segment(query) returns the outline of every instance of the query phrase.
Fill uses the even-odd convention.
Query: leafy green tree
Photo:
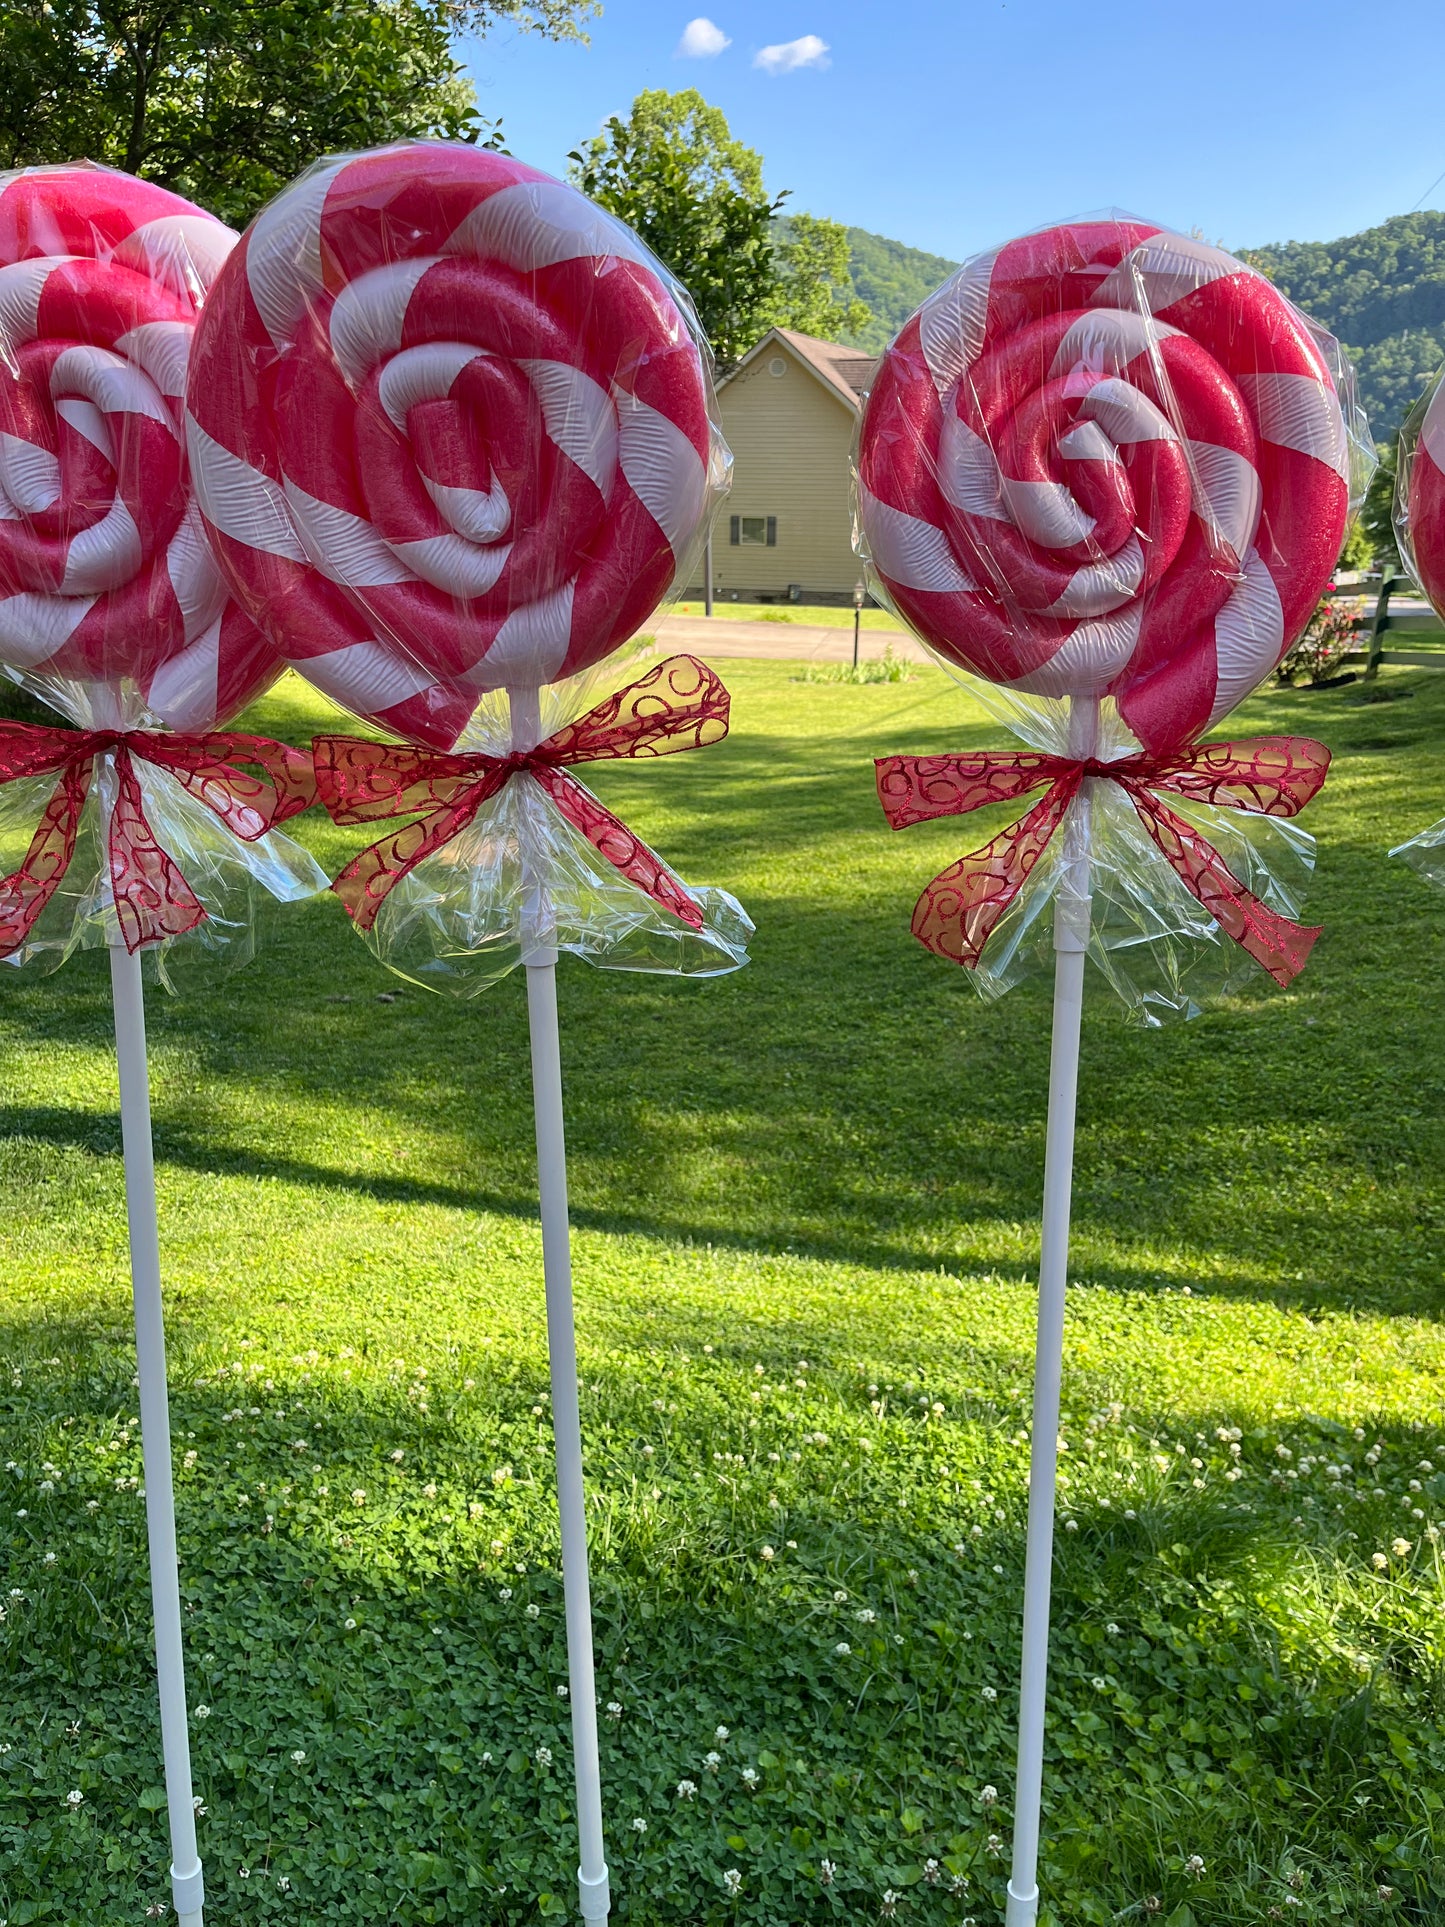
[[[823,335],[866,323],[869,311],[857,300],[849,280],[847,234],[838,224],[802,215],[778,222],[786,192],[770,198],[764,184],[761,155],[733,137],[724,114],[695,90],[647,90],[637,96],[626,119],[614,116],[599,135],[571,155],[573,181],[636,231],[688,290],[721,368],[731,367],[775,324]]]
[[[453,51],[453,36],[506,20],[554,38],[581,38],[581,22],[597,10],[597,0],[48,0],[18,5],[0,5],[0,165],[12,166],[88,157],[161,182],[239,224],[319,155],[401,139],[431,136],[477,142],[489,131]]]
[[[839,222],[799,213],[777,224],[774,236],[774,252],[779,272],[772,303],[767,313],[768,323],[829,340],[841,340],[861,333],[872,319],[868,305],[858,297],[851,281],[849,231]]]
[[[1398,551],[1393,515],[1397,468],[1398,443],[1393,439],[1379,449],[1379,462],[1371,481],[1358,519],[1375,560],[1385,567],[1394,566]]]
[[[733,137],[724,114],[693,88],[675,93],[648,89],[637,96],[626,120],[614,115],[596,137],[571,155],[572,177],[584,192],[631,226],[686,287],[721,367],[732,366],[763,333],[779,277],[771,226],[785,196],[770,199],[763,184],[761,156]]]

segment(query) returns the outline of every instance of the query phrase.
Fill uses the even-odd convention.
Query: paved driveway
[[[660,646],[706,657],[737,657],[846,663],[852,659],[853,639],[851,629],[791,622],[753,621],[672,615],[666,615],[650,627]],[[895,656],[914,663],[930,660],[921,644],[906,633],[862,630],[859,655],[865,660],[881,658],[890,642]]]

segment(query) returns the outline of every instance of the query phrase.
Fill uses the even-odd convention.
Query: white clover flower
[[[1117,1623],[1111,1621],[1106,1624],[1106,1634],[1112,1637],[1120,1634],[1120,1628]]]
[[[995,1833],[990,1833],[987,1837],[984,1848],[990,1857],[997,1858],[1001,1855],[1004,1843],[1001,1837]]]
[[[991,1703],[996,1701],[998,1697],[997,1689],[986,1684],[981,1690],[981,1697],[986,1701]]]
[[[835,1604],[842,1604],[847,1602],[848,1595],[845,1590],[839,1589],[834,1591],[833,1596],[833,1600]]]
[[[289,1891],[291,1883],[289,1877],[285,1873],[277,1876],[276,1883],[278,1891],[284,1893]]]
[[[761,1777],[756,1769],[750,1765],[742,1769],[741,1776],[744,1784],[750,1791],[755,1789]]]
[[[343,1622],[344,1629],[348,1631],[355,1630],[357,1626],[357,1622],[354,1617],[348,1616]]]
[[[979,1797],[982,1805],[986,1808],[990,1808],[996,1805],[999,1797],[997,1788],[989,1783],[981,1789]]]
[[[1372,1555],[1372,1564],[1376,1570],[1384,1570],[1388,1565],[1388,1560],[1386,1555],[1381,1552],[1377,1552]]]
[[[1412,1549],[1412,1542],[1402,1537],[1398,1537],[1392,1541],[1391,1550],[1396,1557],[1404,1558]]]
[[[201,1704],[196,1707],[194,1715],[195,1719],[202,1721],[210,1718],[211,1710],[208,1705]]]
[[[615,1721],[620,1720],[623,1713],[623,1707],[621,1703],[614,1700],[607,1703],[605,1711],[608,1718]]]
[[[724,1871],[722,1878],[726,1893],[731,1897],[735,1897],[739,1894],[742,1884],[742,1874],[738,1869],[732,1868]]]
[[[1184,1869],[1187,1874],[1196,1879],[1200,1878],[1205,1872],[1205,1862],[1197,1853],[1188,1857],[1185,1863]]]
[[[676,1791],[677,1797],[686,1800],[691,1800],[696,1797],[697,1789],[696,1783],[690,1779],[684,1778],[677,1783]]]
[[[529,1603],[525,1609],[526,1616],[530,1619],[535,1620],[540,1617],[540,1607],[534,1603]]]
[[[941,1868],[938,1859],[929,1857],[925,1862],[922,1876],[925,1884],[936,1886],[941,1882]]]
[[[352,1503],[359,1506],[364,1504],[366,1500],[366,1490],[359,1488],[352,1490],[350,1495]]]
[[[893,1889],[885,1889],[880,1906],[880,1912],[883,1918],[891,1918],[896,1917],[897,1909],[898,1895]]]
[[[293,1764],[299,1767],[306,1762],[307,1756],[304,1750],[297,1749],[292,1751],[290,1757]]]
[[[775,1557],[775,1549],[770,1545],[763,1545],[760,1550],[760,1556],[765,1561],[772,1561]]]
[[[715,1751],[711,1751],[705,1755],[703,1763],[705,1771],[716,1773],[719,1769],[721,1764],[721,1755]]]
[[[534,1758],[537,1765],[542,1768],[547,1768],[552,1765],[553,1757],[550,1749],[544,1745],[539,1745],[535,1751]]]
[[[204,1805],[202,1797],[198,1795],[192,1795],[193,1810],[196,1815],[203,1817],[208,1814],[208,1808]]]
[[[730,1731],[728,1727],[724,1725],[718,1725],[715,1730],[715,1739],[725,1743],[730,1737]]]
[[[632,1830],[640,1835],[645,1834],[647,1830],[647,1822],[643,1817],[638,1817],[633,1819],[631,1824]]]
[[[67,1795],[67,1803],[73,1810],[79,1807],[84,1802],[84,1794],[79,1790],[72,1790]]]
[[[423,1495],[432,1500],[438,1496],[438,1488],[435,1482],[428,1482],[423,1488]]]
[[[870,1608],[862,1608],[854,1612],[855,1621],[860,1624],[867,1625],[875,1623],[877,1618],[876,1612]]]

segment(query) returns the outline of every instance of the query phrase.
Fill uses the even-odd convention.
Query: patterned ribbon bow
[[[184,933],[206,920],[207,912],[171,856],[160,846],[147,819],[136,760],[162,768],[245,842],[253,841],[317,800],[309,755],[258,736],[226,732],[192,734],[111,730],[79,730],[7,722],[0,725],[0,785],[46,774],[59,777],[20,868],[0,881],[0,957],[21,948],[65,875],[74,856],[82,810],[93,779],[96,759],[108,753],[114,757],[116,793],[110,816],[107,855],[117,919],[127,951]]]
[[[363,850],[332,884],[359,929],[370,930],[387,894],[419,863],[451,842],[516,773],[527,772],[541,784],[566,820],[586,838],[611,865],[689,927],[698,930],[704,921],[696,904],[660,860],[569,773],[568,764],[673,754],[719,741],[728,733],[729,695],[717,677],[702,661],[683,655],[666,660],[530,750],[507,754],[447,753],[344,736],[316,738],[313,750],[318,792],[330,814],[338,823],[357,823],[422,812],[420,819]]]
[[[1149,835],[1185,886],[1222,928],[1284,986],[1302,969],[1320,929],[1303,927],[1280,915],[1241,884],[1209,841],[1162,800],[1159,791],[1256,814],[1291,818],[1317,793],[1326,776],[1331,752],[1310,738],[1266,737],[1190,748],[1162,760],[1139,756],[1108,762],[1028,752],[881,758],[876,761],[879,799],[893,829],[1010,800],[1044,787],[1046,793],[1023,817],[986,845],[958,860],[930,882],[915,906],[912,931],[924,945],[944,957],[974,968],[1004,912],[1018,894],[1087,778],[1107,778],[1126,792]]]

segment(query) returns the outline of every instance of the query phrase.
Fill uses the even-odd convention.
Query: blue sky
[[[1341,236],[1423,203],[1445,208],[1445,114],[1445,16],[1436,0],[1379,0],[1365,9],[1336,0],[1092,0],[903,0],[822,4],[806,0],[710,0],[705,18],[729,44],[712,57],[679,58],[675,51],[697,8],[654,0],[606,0],[587,47],[557,45],[504,28],[463,50],[485,114],[502,117],[511,152],[558,174],[568,152],[643,88],[696,86],[728,115],[734,133],[762,152],[770,189],[792,188],[792,207],[859,225],[954,258],[1044,223],[1112,205],[1236,246]],[[761,49],[789,49],[771,56],[774,72],[755,63]]]

